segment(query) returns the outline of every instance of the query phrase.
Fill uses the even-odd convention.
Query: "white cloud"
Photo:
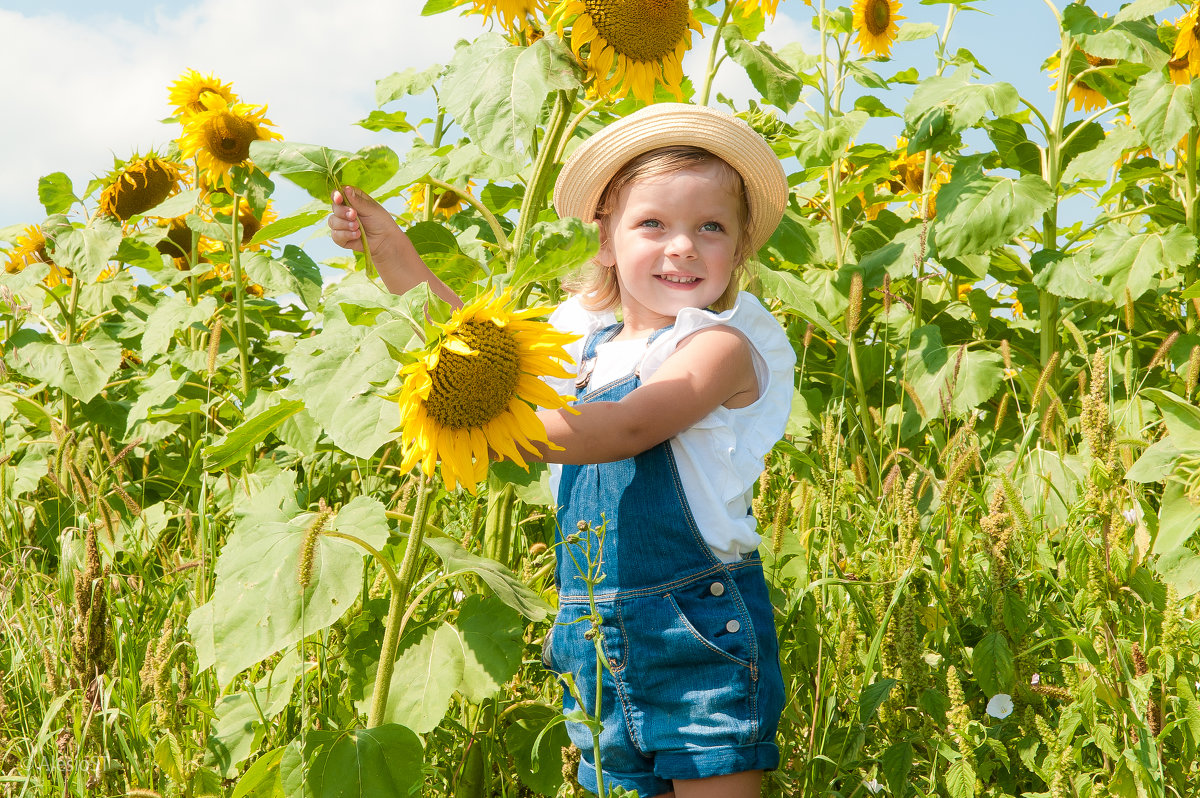
[[[455,40],[481,32],[480,21],[451,14],[419,17],[419,3],[390,0],[365,0],[343,8],[314,0],[294,0],[286,5],[259,0],[207,0],[155,13],[139,23],[120,19],[74,19],[62,14],[27,15],[0,9],[0,29],[6,32],[0,56],[0,105],[6,117],[0,128],[0,226],[40,221],[44,214],[36,194],[37,178],[51,172],[66,171],[80,194],[89,179],[110,169],[113,156],[126,157],[134,150],[165,146],[179,132],[176,126],[158,121],[169,115],[166,87],[188,68],[213,73],[230,83],[245,102],[268,105],[268,117],[287,138],[353,150],[380,137],[352,124],[374,109],[374,81],[396,71],[450,60]]]

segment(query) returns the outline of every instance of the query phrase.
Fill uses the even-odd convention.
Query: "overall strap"
[[[597,347],[601,344],[610,341],[623,327],[622,323],[618,322],[606,327],[598,329],[589,334],[586,340],[577,373],[576,386],[577,391],[581,390],[586,387],[593,371]]]

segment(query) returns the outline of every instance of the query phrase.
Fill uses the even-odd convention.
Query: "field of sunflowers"
[[[367,127],[380,141],[355,153],[287,140],[257,103],[215,75],[186,70],[163,94],[178,136],[162,151],[132,153],[86,187],[53,172],[37,186],[46,217],[4,230],[0,292],[0,796],[314,796],[576,796],[575,761],[559,715],[560,686],[541,668],[541,644],[553,620],[553,509],[543,468],[519,463],[533,403],[553,402],[529,374],[554,365],[528,345],[564,279],[598,250],[595,227],[556,217],[547,200],[558,167],[582,137],[650,101],[726,104],[712,89],[717,70],[743,70],[760,98],[734,110],[772,143],[790,177],[790,206],[748,280],[788,331],[798,356],[793,414],[755,493],[788,697],[779,737],[784,763],[763,782],[766,796],[1195,796],[1200,788],[1200,470],[1199,224],[1200,3],[1136,0],[1105,16],[1082,2],[1028,3],[1029,24],[1055,29],[1060,47],[1044,54],[1050,101],[1031,100],[955,41],[955,22],[965,15],[1018,13],[1002,0],[923,0],[945,12],[944,24],[907,22],[899,0],[790,0],[811,23],[817,47],[769,47],[760,37],[779,0],[427,0],[425,14],[468,14],[479,33],[447,50],[447,63],[381,77]],[[388,205],[430,266],[472,305],[453,315],[423,288],[393,296],[363,256],[318,259],[292,240],[323,230],[333,189],[357,185]],[[680,56],[691,47],[708,51],[706,72],[685,76]],[[272,194],[286,182],[312,201],[276,206]],[[901,140],[868,141],[880,119],[904,130]],[[473,429],[510,460],[488,465]],[[463,340],[492,356],[474,361],[458,352]],[[919,53],[934,66],[924,74],[907,65]]]

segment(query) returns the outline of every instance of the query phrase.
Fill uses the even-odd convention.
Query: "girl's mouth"
[[[670,283],[682,285],[690,285],[699,282],[700,278],[692,276],[660,274],[656,276],[661,280]]]

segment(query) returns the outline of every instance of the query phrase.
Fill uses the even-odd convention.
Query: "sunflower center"
[[[1113,65],[1117,63],[1114,59],[1102,58],[1085,53],[1085,58],[1091,67],[1105,67]]]
[[[889,0],[868,0],[864,12],[864,22],[869,32],[875,36],[883,35],[888,28],[891,21],[891,11]]]
[[[504,411],[514,396],[520,375],[520,367],[518,343],[509,332],[489,320],[466,322],[455,331],[456,336],[479,354],[463,355],[442,348],[436,365],[431,372],[432,385],[426,405],[427,412],[438,424],[455,429],[481,427]]]
[[[204,124],[203,135],[207,149],[222,161],[231,164],[238,164],[248,159],[250,144],[258,138],[254,124],[228,111],[223,111],[214,115]]]
[[[101,210],[124,221],[134,215],[143,213],[155,207],[167,198],[176,186],[176,175],[171,167],[155,158],[130,165],[103,193],[101,199]]]
[[[688,31],[690,15],[689,3],[685,0],[584,0],[584,5],[599,34],[618,53],[638,62],[661,61],[674,52]]]

